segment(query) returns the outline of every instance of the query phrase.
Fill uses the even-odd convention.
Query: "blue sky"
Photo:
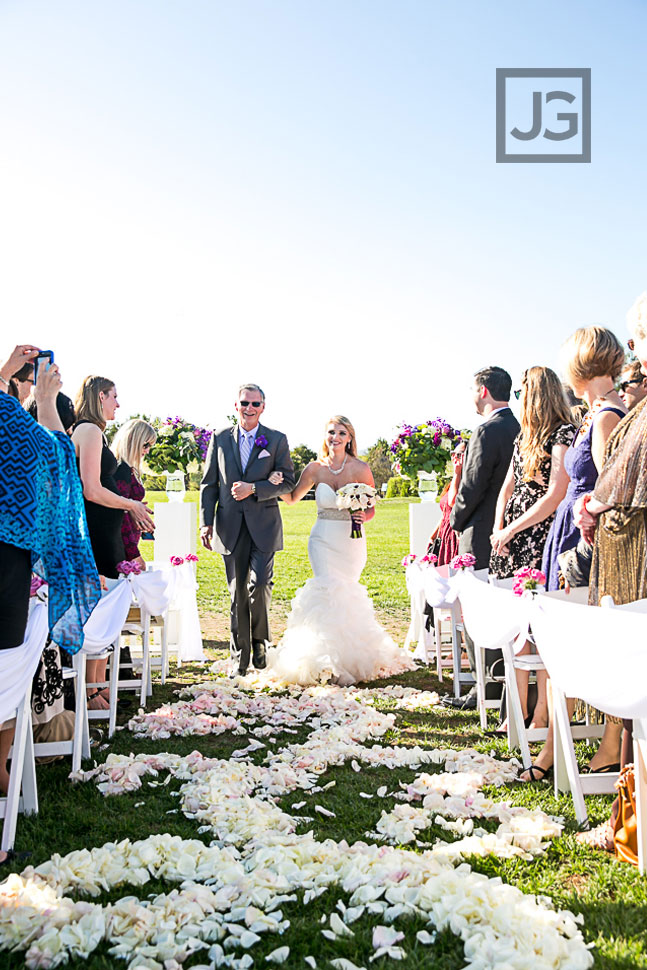
[[[86,373],[103,373],[117,382],[124,416],[141,410],[219,425],[230,411],[239,380],[256,380],[268,391],[267,423],[285,429],[292,443],[317,444],[328,414],[340,411],[355,421],[361,446],[390,433],[401,418],[413,422],[440,414],[456,424],[473,424],[469,391],[473,370],[490,362],[506,366],[517,385],[522,369],[539,362],[557,367],[560,343],[577,327],[599,321],[626,338],[625,312],[647,284],[645,251],[646,63],[647,8],[644,3],[383,2],[259,2],[42,2],[1,0],[0,5],[0,244],[3,347],[27,340],[55,350],[71,395]],[[590,67],[592,71],[592,164],[501,165],[495,163],[495,72],[497,67]]]

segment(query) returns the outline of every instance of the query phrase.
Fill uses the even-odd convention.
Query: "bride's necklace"
[[[339,469],[333,469],[330,463],[330,460],[327,461],[327,466],[333,475],[339,475],[343,470],[345,466],[347,461],[348,453],[346,453],[343,461]]]

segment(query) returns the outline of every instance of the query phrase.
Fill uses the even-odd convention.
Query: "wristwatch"
[[[251,494],[255,495],[256,493],[256,485],[255,483],[251,483]]]

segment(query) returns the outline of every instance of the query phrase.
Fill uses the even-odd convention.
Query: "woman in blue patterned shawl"
[[[76,653],[83,644],[83,626],[101,595],[100,583],[88,537],[82,494],[73,446],[63,430],[56,408],[56,396],[62,385],[56,364],[48,371],[41,370],[35,393],[40,423],[36,423],[6,391],[10,374],[38,352],[32,346],[20,346],[0,371],[0,543],[30,553],[29,568],[49,584],[49,626],[51,639],[70,653]],[[24,626],[5,616],[7,605],[3,596],[0,605],[0,648],[20,645],[24,636]],[[0,582],[6,582],[8,550],[3,548],[0,558]],[[20,635],[16,642],[5,642],[7,625],[14,628],[14,638]],[[26,583],[28,597],[30,575]]]
[[[32,345],[20,345],[0,368],[0,649],[11,649],[23,644],[27,620],[32,571],[48,584],[49,633],[52,640],[71,654],[79,651],[83,642],[83,627],[102,593],[87,531],[81,486],[78,476],[74,449],[61,424],[56,408],[56,397],[62,383],[56,364],[40,371],[35,390],[40,424],[36,422],[9,393],[11,375],[39,352]],[[6,772],[5,763],[11,731],[0,731],[0,788]]]

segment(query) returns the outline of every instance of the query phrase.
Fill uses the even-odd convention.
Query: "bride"
[[[303,686],[331,680],[342,686],[390,675],[416,667],[410,656],[398,647],[376,620],[367,589],[358,582],[367,560],[366,537],[351,538],[351,513],[336,506],[336,492],[343,485],[360,482],[374,487],[374,479],[369,466],[357,457],[355,431],[350,421],[342,415],[335,415],[328,421],[319,459],[307,465],[293,491],[280,497],[288,504],[295,504],[314,487],[317,511],[317,518],[308,540],[308,553],[314,576],[298,591],[293,603],[286,631],[280,643],[267,657],[270,677]],[[355,523],[363,523],[375,516],[375,509],[352,513]],[[280,472],[269,476],[275,485],[280,483]]]

